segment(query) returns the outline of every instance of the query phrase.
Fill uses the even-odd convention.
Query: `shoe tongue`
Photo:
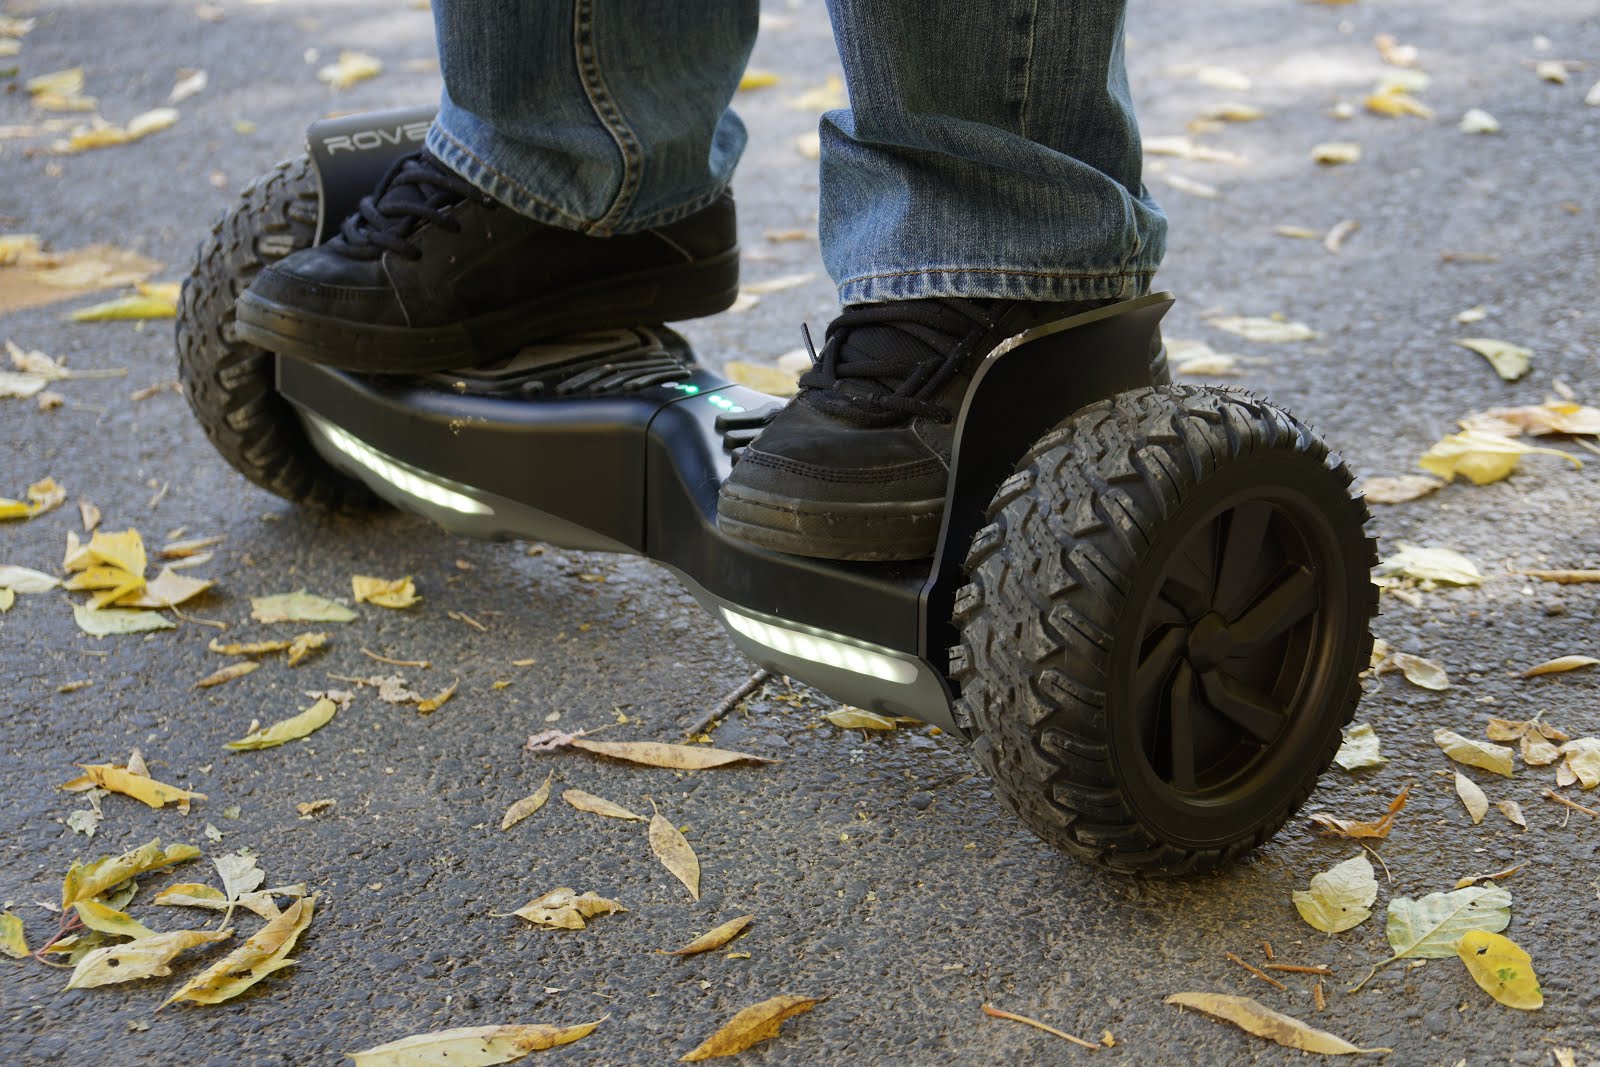
[[[888,365],[882,373],[873,377],[841,377],[835,387],[836,391],[856,398],[868,398],[893,393],[922,363],[941,358],[941,353],[926,341],[892,324],[870,324],[856,327],[848,332],[841,342],[837,363],[841,369],[868,363],[880,366]]]

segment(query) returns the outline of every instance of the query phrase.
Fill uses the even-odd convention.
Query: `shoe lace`
[[[350,255],[364,259],[375,259],[390,251],[413,260],[421,258],[422,252],[410,239],[423,222],[432,222],[452,233],[461,232],[461,225],[443,210],[471,197],[493,203],[464,179],[447,169],[430,153],[424,150],[401,156],[387,171],[374,193],[363,198],[355,212],[343,221],[340,232]]]
[[[864,424],[886,424],[910,417],[949,423],[956,415],[951,409],[930,399],[960,370],[970,347],[966,342],[977,329],[988,327],[994,322],[985,302],[948,298],[848,307],[829,324],[820,356],[816,353],[808,327],[802,329],[814,366],[798,380],[808,402],[826,412]]]

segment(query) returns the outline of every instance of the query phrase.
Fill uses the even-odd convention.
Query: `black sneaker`
[[[800,381],[801,391],[744,451],[720,491],[718,525],[723,531],[767,548],[798,555],[845,560],[903,560],[930,557],[935,550],[945,498],[957,414],[976,367],[1001,340],[1031,328],[1100,306],[1108,301],[1041,303],[1001,300],[927,299],[847,308],[829,325],[822,353]]]
[[[730,195],[674,224],[633,234],[597,238],[540,223],[492,200],[424,150],[399,159],[331,241],[293,254],[262,271],[236,304],[239,337],[273,352],[349,370],[401,374],[463,367],[502,359],[528,343],[560,334],[646,322],[674,321],[712,314],[731,305],[737,295],[738,267],[734,204]]]

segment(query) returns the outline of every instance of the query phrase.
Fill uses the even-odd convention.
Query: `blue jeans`
[[[1141,147],[1124,66],[1122,0],[828,0],[851,105],[821,117],[820,241],[823,258],[845,304],[940,296],[997,297],[1052,301],[1127,297],[1145,292],[1164,252],[1166,219],[1140,181]],[[712,203],[729,183],[745,142],[745,127],[729,106],[755,39],[758,0],[434,0],[445,93],[427,145],[447,165],[496,199],[543,222],[600,236],[637,231],[677,220]]]

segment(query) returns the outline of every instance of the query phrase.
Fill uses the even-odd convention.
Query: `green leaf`
[[[313,706],[299,714],[248,734],[243,738],[228,743],[224,746],[231,751],[257,750],[281,745],[289,741],[304,737],[325,725],[333,718],[339,708],[331,699],[324,697],[317,700]]]
[[[357,616],[352,610],[330,600],[308,593],[303,589],[294,593],[252,598],[252,617],[259,622],[267,623],[293,621],[345,622],[354,620]]]
[[[1350,992],[1358,991],[1382,967],[1397,960],[1410,958],[1437,959],[1455,956],[1462,937],[1472,930],[1496,933],[1509,926],[1511,894],[1498,885],[1484,885],[1431,894],[1416,900],[1399,896],[1390,900],[1385,932],[1395,954],[1374,965],[1367,977]]]
[[[1350,929],[1371,916],[1370,908],[1376,897],[1378,889],[1372,865],[1364,854],[1360,854],[1311,878],[1309,891],[1294,891],[1292,899],[1301,917],[1314,928],[1330,934]]]

